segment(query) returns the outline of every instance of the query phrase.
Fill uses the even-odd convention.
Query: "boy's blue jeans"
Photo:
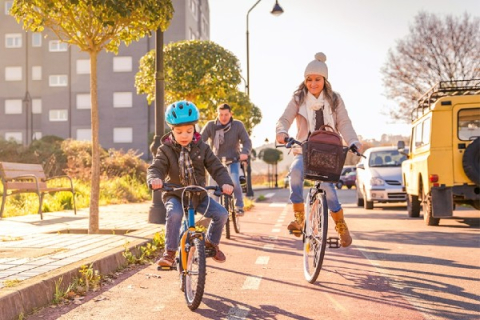
[[[290,168],[290,199],[292,203],[304,203],[303,190],[304,178],[303,155],[300,154],[295,156]],[[341,209],[341,204],[339,203],[335,188],[333,183],[322,182],[321,187],[326,193],[327,206],[330,211],[336,212]]]
[[[179,244],[179,240],[180,230],[184,213],[180,198],[172,197],[164,203],[166,210],[166,227],[165,225],[166,233],[166,249],[170,251],[177,251]],[[225,225],[228,218],[228,213],[224,207],[210,197],[206,196],[196,209],[197,212],[204,213],[207,208],[209,198],[211,199],[208,207],[208,211],[204,216],[212,219],[206,234],[206,238],[212,243],[218,245],[220,241],[224,225]]]

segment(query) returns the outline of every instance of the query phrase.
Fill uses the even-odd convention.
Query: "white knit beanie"
[[[326,79],[328,79],[328,69],[326,64],[325,63],[326,59],[326,55],[322,52],[319,52],[315,54],[315,60],[311,61],[307,66],[304,74],[305,78],[309,75],[314,74],[321,75]]]

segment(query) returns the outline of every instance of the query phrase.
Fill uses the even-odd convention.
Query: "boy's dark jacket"
[[[220,187],[226,184],[234,186],[227,169],[222,164],[212,151],[209,145],[202,141],[200,133],[195,132],[191,147],[190,156],[194,168],[196,180],[199,186],[206,186],[206,169]],[[147,173],[147,182],[150,184],[151,179],[160,178],[165,183],[172,183],[181,185],[178,159],[181,151],[181,146],[174,141],[172,133],[168,133],[161,138],[161,144],[157,151],[154,161],[149,167]],[[171,196],[181,197],[182,190],[173,192],[164,192],[163,197],[164,202]],[[204,192],[194,201],[197,206],[199,200],[203,199],[207,194]]]

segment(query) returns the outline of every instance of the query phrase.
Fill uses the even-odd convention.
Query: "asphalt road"
[[[407,218],[405,204],[375,205],[374,211],[356,207],[355,190],[338,190],[354,240],[352,247],[327,250],[323,268],[315,285],[307,283],[303,276],[302,242],[285,231],[292,216],[292,206],[287,204],[287,190],[280,190],[256,192],[256,196],[263,194],[268,197],[266,201],[257,203],[254,211],[248,212],[242,220],[242,234],[233,234],[230,240],[224,239],[221,246],[227,257],[227,262],[221,265],[209,259],[206,290],[201,306],[194,312],[189,311],[179,288],[179,278],[176,272],[157,272],[155,266],[148,266],[89,301],[81,304],[56,318],[61,319],[255,319],[403,319],[480,319],[480,212],[473,210],[456,210],[454,219],[442,220],[439,227],[427,227],[421,218]],[[49,319],[47,310],[29,319]],[[333,235],[335,231],[331,227],[329,232]]]

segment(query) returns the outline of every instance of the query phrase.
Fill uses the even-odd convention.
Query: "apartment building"
[[[0,139],[13,139],[19,143],[27,145],[34,139],[39,139],[43,136],[50,135],[81,140],[91,140],[90,66],[89,55],[76,47],[60,42],[53,33],[46,30],[41,33],[26,32],[8,13],[14,1],[0,0],[0,39],[4,39],[0,45]],[[151,157],[148,137],[154,130],[154,105],[148,105],[144,95],[137,95],[134,81],[138,68],[140,58],[155,47],[155,33],[127,46],[121,45],[118,55],[102,52],[98,58],[98,95],[100,126],[99,137],[102,148],[133,149],[143,154],[142,158],[147,159]],[[209,9],[208,0],[172,0],[175,12],[169,28],[164,35],[165,45],[171,42],[194,39],[209,40]]]

